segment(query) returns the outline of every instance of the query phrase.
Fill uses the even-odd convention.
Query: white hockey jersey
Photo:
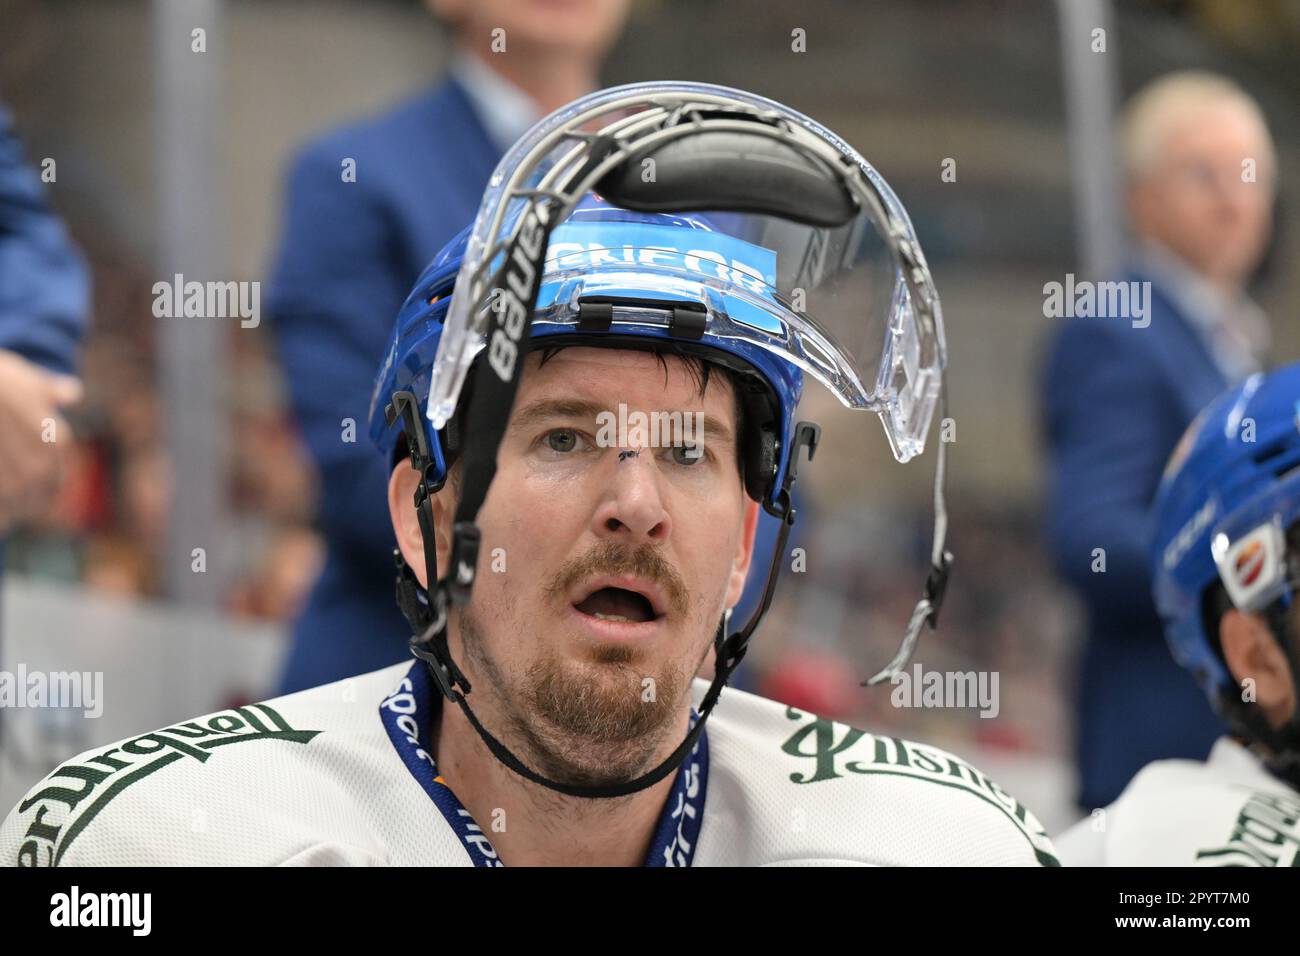
[[[466,812],[424,748],[433,709],[442,704],[424,664],[414,662],[180,724],[84,753],[60,766],[32,789],[0,826],[0,863],[7,865],[265,865],[290,864],[501,865],[486,831]],[[733,689],[724,691],[694,752],[679,770],[645,865],[879,864],[884,865],[1056,865],[1055,853],[1041,825],[1022,805],[973,767],[942,750],[862,731]],[[708,685],[695,681],[697,706]]]
[[[1138,773],[1114,803],[1077,823],[1055,840],[1062,863],[1071,866],[1298,866],[1300,843],[1300,793],[1269,773],[1255,754],[1230,737],[1219,738],[1206,761],[1168,760],[1152,763]]]

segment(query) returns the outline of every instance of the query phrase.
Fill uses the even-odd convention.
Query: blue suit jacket
[[[375,375],[400,306],[423,267],[448,240],[471,221],[499,155],[458,84],[449,80],[380,116],[338,129],[305,145],[294,161],[288,178],[286,222],[268,296],[270,319],[302,434],[322,476],[320,522],[327,541],[326,565],[297,624],[282,687],[285,693],[385,666],[405,657],[409,628],[395,605],[392,549],[396,545],[387,508],[388,470],[368,437],[368,406]],[[343,182],[344,160],[355,160],[355,182]],[[344,418],[354,422],[350,441],[345,441]]]
[[[13,131],[10,114],[0,106],[0,347],[56,372],[75,373],[77,347],[85,331],[89,309],[89,279],[82,258],[72,244],[61,221],[49,207],[40,176],[24,163],[22,146]],[[0,570],[4,559],[4,540],[0,537]]]
[[[89,301],[89,284],[85,267],[61,223],[48,206],[40,176],[24,164],[22,147],[12,129],[10,115],[0,107],[0,349],[13,351],[33,362],[64,374],[75,372],[77,346],[85,330]]]
[[[1076,741],[1081,805],[1092,809],[1111,803],[1134,773],[1151,760],[1178,757],[1202,759],[1223,728],[1194,679],[1175,664],[1167,647],[1153,601],[1148,560],[1148,512],[1169,454],[1198,411],[1230,384],[1212,358],[1207,345],[1168,295],[1152,282],[1149,327],[1135,328],[1127,318],[1079,318],[1068,320],[1051,343],[1041,385],[1049,459],[1046,524],[1056,572],[1077,591],[1087,609],[1088,627],[1078,685]],[[1093,573],[1094,551],[1104,549],[1105,573]],[[1143,281],[1136,272],[1125,279]]]

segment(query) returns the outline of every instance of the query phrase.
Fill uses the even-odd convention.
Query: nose
[[[665,506],[661,477],[652,448],[611,450],[602,464],[608,469],[608,482],[604,496],[593,517],[593,529],[598,537],[634,547],[647,543],[663,543],[671,531],[671,520]]]

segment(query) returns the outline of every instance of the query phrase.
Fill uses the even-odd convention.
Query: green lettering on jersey
[[[266,704],[254,704],[210,717],[205,727],[194,721],[139,736],[87,758],[85,763],[65,763],[48,776],[45,785],[21,802],[16,811],[21,815],[34,810],[17,861],[20,865],[57,864],[74,840],[110,802],[132,785],[177,760],[190,759],[205,764],[216,747],[251,740],[275,740],[306,744],[322,732],[293,729],[279,713]],[[78,812],[79,806],[93,795],[94,799]],[[64,781],[78,781],[80,786],[64,785]]]
[[[793,784],[806,785],[845,777],[836,760],[841,755],[847,756],[841,767],[849,774],[897,776],[955,789],[971,794],[993,807],[1010,820],[1029,843],[1040,866],[1059,866],[1044,829],[1017,800],[973,767],[949,755],[940,753],[899,738],[874,735],[841,723],[813,715],[806,715],[793,707],[786,707],[786,717],[801,724],[781,745],[781,751],[790,756],[814,760],[812,773],[792,772],[787,776]],[[870,741],[870,746],[853,749],[864,737]]]
[[[800,729],[782,744],[782,750],[793,756],[816,758],[815,773],[810,777],[800,773],[792,773],[789,778],[796,784],[812,783],[841,776],[835,770],[833,757],[853,745],[865,732],[844,725],[845,735],[839,743],[835,743],[835,722],[818,717]],[[787,718],[797,721],[803,715],[793,707],[787,707]],[[803,744],[811,737],[811,751],[804,751]]]

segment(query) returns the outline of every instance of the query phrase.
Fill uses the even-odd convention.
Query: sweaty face
[[[453,654],[459,652],[475,688],[470,698],[486,724],[494,720],[522,754],[552,778],[587,783],[626,780],[652,767],[685,731],[691,681],[712,642],[725,608],[739,600],[749,559],[758,507],[744,494],[736,454],[737,430],[732,385],[722,374],[711,374],[705,393],[679,358],[634,351],[570,347],[541,362],[538,352],[530,354],[508,429],[499,450],[497,474],[478,518],[483,543],[471,605],[454,618]]]

